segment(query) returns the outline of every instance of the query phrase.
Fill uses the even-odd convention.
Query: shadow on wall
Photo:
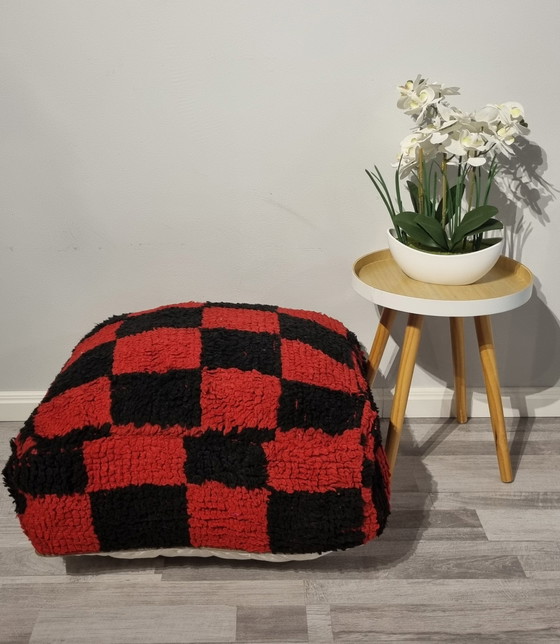
[[[499,218],[504,224],[504,229],[507,255],[521,262],[523,248],[533,229],[535,220],[538,224],[545,225],[551,220],[547,214],[547,207],[556,197],[560,191],[543,178],[548,166],[545,151],[537,144],[521,136],[513,147],[515,153],[509,158],[500,156],[500,170],[495,180],[491,201],[499,210]]]

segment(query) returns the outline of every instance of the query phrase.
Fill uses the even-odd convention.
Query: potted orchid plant
[[[394,177],[394,190],[393,194],[376,165],[373,171],[366,170],[390,215],[393,227],[388,233],[389,247],[396,261],[407,274],[414,278],[437,283],[471,283],[484,275],[499,258],[504,241],[492,232],[503,228],[497,208],[489,203],[491,189],[500,165],[500,156],[512,157],[515,151],[513,145],[518,137],[528,132],[522,105],[515,102],[488,105],[474,112],[467,113],[450,104],[447,97],[459,94],[459,88],[447,86],[419,77],[398,87],[400,95],[396,105],[414,120],[414,126],[410,134],[403,139]],[[449,268],[449,260],[442,269],[442,256],[452,259],[455,265],[476,264],[481,267],[465,276],[454,277],[454,269]],[[415,273],[403,257],[414,258],[415,265],[420,265],[420,273]],[[402,196],[407,190],[411,206],[404,207]],[[435,275],[426,268],[431,262],[435,267]],[[466,261],[467,254],[474,256]]]

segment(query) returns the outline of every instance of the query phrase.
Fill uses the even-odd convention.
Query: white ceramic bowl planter
[[[477,251],[463,254],[440,254],[421,251],[400,242],[394,235],[394,230],[390,229],[386,232],[390,251],[395,261],[403,271],[411,278],[428,283],[451,285],[466,285],[476,282],[492,269],[500,257],[503,247],[503,239],[492,245]]]

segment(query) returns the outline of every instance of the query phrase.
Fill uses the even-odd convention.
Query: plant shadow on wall
[[[541,146],[525,137],[519,137],[514,146],[514,156],[501,159],[501,171],[496,177],[492,197],[499,210],[505,228],[506,254],[521,262],[523,248],[534,229],[534,225],[545,225],[551,221],[547,211],[548,205],[555,200],[560,191],[543,177],[548,167],[545,152]]]

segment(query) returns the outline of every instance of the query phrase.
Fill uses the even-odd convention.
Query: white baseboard
[[[0,391],[0,421],[25,421],[29,416],[45,395],[46,391]]]
[[[548,388],[501,388],[504,417],[560,417],[560,387]],[[432,387],[430,388],[411,388],[407,405],[406,416],[413,418],[445,418],[453,416],[453,391],[446,388]],[[489,412],[485,389],[481,388],[467,389],[467,408],[469,417],[489,417]],[[389,417],[393,396],[393,390],[384,389],[379,391],[374,388],[374,396],[383,417]]]
[[[505,417],[560,417],[560,386],[549,388],[502,388],[502,400]],[[429,388],[411,388],[407,408],[407,416],[420,418],[441,417],[450,417],[453,413],[453,391],[445,388],[433,387]],[[0,393],[0,421],[24,421],[43,398],[45,391],[5,391]],[[489,417],[489,412],[484,388],[467,390],[468,416],[475,417]],[[374,397],[383,417],[389,417],[393,394],[390,389],[374,389]]]

